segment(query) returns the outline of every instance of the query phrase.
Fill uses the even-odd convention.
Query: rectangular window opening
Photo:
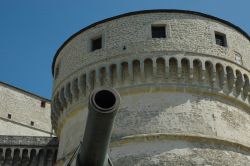
[[[31,126],[34,126],[34,122],[32,120],[30,123]]]
[[[216,44],[224,47],[227,47],[227,44],[226,35],[222,33],[216,32],[215,31],[215,36]]]
[[[11,119],[12,115],[11,117],[11,114],[8,114],[8,119]]]
[[[99,49],[103,48],[102,47],[102,37],[97,37],[99,38],[92,39],[91,42],[92,47],[91,48],[92,51]]]
[[[45,101],[41,101],[41,107],[44,108],[46,107],[46,102]]]
[[[151,26],[152,38],[166,38],[166,30],[165,26],[155,25],[153,25]]]

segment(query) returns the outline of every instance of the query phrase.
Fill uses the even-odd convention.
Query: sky
[[[0,81],[7,83],[30,92],[44,97],[50,99],[52,92],[52,76],[51,67],[53,58],[58,48],[72,35],[81,29],[93,23],[101,20],[110,17],[128,12],[149,9],[177,9],[198,11],[224,19],[240,27],[250,35],[250,0],[98,0],[37,0],[0,0]]]

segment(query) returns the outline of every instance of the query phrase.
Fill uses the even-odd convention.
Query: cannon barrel
[[[85,131],[82,142],[80,146],[80,150],[77,157],[77,166],[105,166],[107,163],[107,152],[111,136],[111,132],[113,127],[114,120],[120,104],[120,97],[117,91],[111,88],[104,88],[100,89],[94,89],[89,98],[89,102],[88,109],[89,109],[88,114]]]

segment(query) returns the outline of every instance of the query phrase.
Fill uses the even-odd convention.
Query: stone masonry
[[[57,138],[48,137],[20,136],[0,136],[0,165],[3,166],[53,166],[55,162],[57,153],[58,143]]]
[[[52,130],[51,119],[51,111],[50,100],[44,98],[23,90],[5,83],[0,82],[0,166],[51,166],[55,164],[57,153],[58,145],[58,141],[54,134]]]
[[[49,100],[29,93],[12,86],[4,83],[0,83],[0,123],[1,123],[0,130],[0,135],[6,135],[29,136],[52,136],[52,129],[50,117],[51,111],[50,101]]]
[[[250,73],[250,37],[238,27],[224,20],[201,13],[178,10],[150,10],[124,14],[95,23],[78,32],[66,41],[56,54],[52,67],[54,78],[52,101],[52,124],[59,138],[59,148],[57,158],[58,165],[66,165],[72,156],[82,139],[87,115],[88,95],[95,87],[115,87],[119,92],[122,99],[120,109],[116,118],[112,136],[109,154],[114,165],[123,166],[190,165],[250,165],[250,85],[249,81]],[[158,37],[152,37],[154,26],[159,28],[164,36]],[[93,49],[94,42],[97,38],[101,39],[101,48]]]

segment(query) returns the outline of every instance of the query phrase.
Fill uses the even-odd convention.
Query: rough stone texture
[[[29,136],[52,136],[52,129],[50,116],[51,112],[50,102],[46,100],[45,108],[41,108],[41,101],[44,101],[45,99],[40,98],[32,96],[32,95],[4,84],[0,84],[0,124],[1,122],[0,131],[0,135],[6,135]],[[32,120],[34,122],[34,126],[30,125]],[[8,114],[11,114],[11,119],[8,118]]]
[[[56,64],[60,64],[60,73],[54,83],[54,91],[58,87],[65,78],[69,77],[78,70],[86,67],[98,61],[107,61],[111,58],[122,56],[125,58],[130,55],[135,56],[139,53],[149,53],[155,51],[178,51],[199,53],[206,55],[220,57],[235,62],[234,51],[240,53],[244,62],[243,66],[249,69],[250,63],[249,51],[250,52],[249,40],[244,36],[229,26],[210,19],[195,15],[174,13],[161,13],[157,14],[145,14],[126,17],[101,24],[80,34],[69,43],[65,47],[57,58]],[[170,35],[165,39],[151,39],[151,24],[165,24],[169,26]],[[99,34],[103,34],[104,40],[104,49],[98,50],[91,52],[89,48],[90,39]],[[227,37],[228,47],[226,48],[219,46],[215,44],[214,35],[215,30],[216,31],[224,33]],[[127,50],[123,50],[123,46],[126,46]]]
[[[58,144],[58,139],[55,137],[42,137],[24,136],[0,136],[0,142],[1,146],[31,146],[36,147],[49,146],[56,147]]]
[[[147,13],[120,18],[97,25],[75,36],[60,52],[56,60],[55,69],[59,67],[59,72],[54,81],[52,104],[52,117],[53,125],[60,139],[57,162],[65,165],[82,139],[87,115],[87,99],[90,92],[97,87],[111,86],[116,88],[122,96],[121,107],[116,119],[111,142],[111,157],[116,165],[215,165],[247,165],[250,161],[249,155],[250,145],[250,118],[249,114],[250,106],[250,89],[249,78],[250,46],[248,38],[240,33],[232,27],[215,20],[196,15],[180,13]],[[167,37],[163,39],[151,39],[151,24],[166,25]],[[90,52],[90,42],[92,38],[102,35],[104,48]],[[224,47],[215,44],[215,32],[220,32],[226,35],[228,46]],[[243,64],[239,65],[235,58],[235,54],[242,56]],[[175,140],[168,141],[169,137],[178,135]]]
[[[193,143],[182,141],[175,140],[177,141],[148,142],[133,144],[129,144],[122,147],[112,148],[110,153],[113,154],[112,159],[114,165],[125,166],[180,166],[192,166],[196,165],[201,166],[222,166],[220,165],[227,166],[236,165],[241,166],[245,166],[249,165],[249,152],[240,151],[236,148],[232,148],[226,149],[226,147],[222,147],[219,145],[209,145],[198,143]]]

